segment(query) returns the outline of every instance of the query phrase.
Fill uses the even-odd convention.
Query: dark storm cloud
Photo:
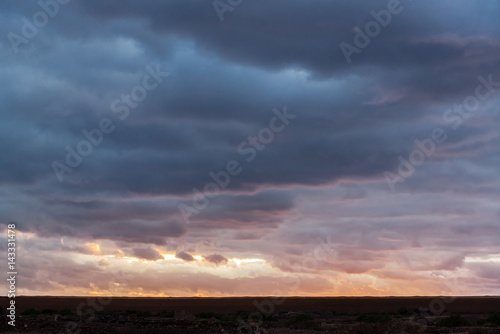
[[[66,220],[59,217],[55,219],[41,219],[37,221],[32,221],[28,224],[21,225],[22,231],[29,232],[33,232],[42,237],[48,237],[58,235],[66,235],[86,239],[106,239],[136,243],[149,243],[159,245],[165,245],[168,238],[175,237],[180,237],[186,233],[186,225],[173,221],[138,220],[132,219],[117,220],[113,218],[105,219],[92,219],[92,211],[88,213],[89,219],[86,221],[80,217],[66,217]]]
[[[362,27],[373,18],[369,11],[386,9],[388,1],[286,1],[245,1],[221,22],[210,1],[71,1],[15,55],[7,38],[1,39],[0,146],[1,222],[23,219],[20,230],[34,232],[41,236],[69,235],[86,239],[101,239],[161,245],[188,234],[176,205],[190,202],[194,189],[213,181],[208,173],[222,171],[230,159],[239,161],[243,169],[210,205],[193,219],[192,232],[207,233],[221,229],[235,229],[234,240],[254,241],[281,227],[285,219],[296,214],[298,187],[322,187],[353,179],[361,185],[343,192],[341,200],[364,201],[346,219],[357,215],[415,223],[417,219],[401,219],[403,208],[418,216],[405,202],[397,209],[390,204],[370,203],[374,195],[363,190],[363,183],[383,181],[382,173],[398,168],[398,155],[408,157],[416,139],[424,139],[435,126],[443,126],[443,112],[474,92],[479,74],[500,81],[500,27],[494,15],[500,5],[488,2],[400,1],[404,8],[348,65],[338,45],[342,42],[353,44],[354,26]],[[459,130],[448,132],[449,140],[398,189],[406,193],[442,193],[448,191],[497,197],[500,187],[490,181],[498,178],[499,137],[495,135],[499,118],[497,95],[493,94],[478,114],[464,121]],[[59,184],[50,163],[65,162],[66,146],[74,147],[84,138],[82,131],[96,128],[103,117],[110,118],[117,128]],[[140,83],[148,65],[171,73],[123,122],[111,109],[111,103]],[[284,104],[297,117],[248,163],[237,147],[270,123],[273,107],[282,110]],[[0,28],[5,37],[10,32],[21,33],[23,15],[29,18],[41,8],[35,3],[5,1],[0,4]],[[360,236],[341,222],[338,237],[350,236],[371,251],[399,248],[387,242],[372,240],[375,232]],[[357,254],[345,244],[339,252],[348,259],[368,259],[381,264],[366,253]],[[302,230],[293,232],[288,240],[303,245],[314,239]],[[135,248],[138,257],[153,259],[158,255],[151,249]],[[369,271],[369,262],[347,268],[349,272]],[[452,207],[447,211],[425,211],[436,215],[456,213]],[[354,223],[353,227],[368,231],[369,224]],[[401,233],[418,234],[418,230],[404,229]],[[491,217],[484,217],[481,224],[491,224]],[[388,229],[395,229],[399,223],[386,224]],[[317,200],[328,208],[327,198]],[[406,239],[404,245],[411,245],[414,240]],[[460,211],[464,218],[471,210]],[[450,266],[460,262],[450,258]]]
[[[362,27],[373,18],[370,14],[371,10],[379,11],[387,8],[387,1],[370,2],[366,1],[322,1],[312,5],[305,0],[283,2],[277,1],[253,1],[240,6],[233,12],[227,12],[228,19],[221,25],[211,3],[196,1],[150,2],[146,5],[128,1],[124,3],[104,3],[97,1],[88,1],[80,3],[87,13],[102,20],[111,20],[121,18],[147,19],[153,30],[160,34],[177,34],[193,38],[203,47],[233,61],[240,61],[270,68],[281,68],[293,65],[307,67],[323,75],[345,67],[345,61],[337,45],[344,39],[352,43],[354,26]],[[434,43],[436,45],[414,46],[408,38],[431,36],[437,32],[446,32],[460,24],[462,34],[474,33],[475,23],[459,14],[483,18],[482,28],[491,34],[498,34],[498,27],[493,18],[485,13],[498,9],[498,5],[481,1],[482,7],[462,1],[458,4],[450,1],[435,3],[428,1],[417,2],[401,1],[400,6],[404,11],[397,16],[393,16],[391,24],[376,39],[361,56],[357,64],[412,65],[429,65],[437,61],[441,63],[458,59],[462,56],[462,49],[455,43]],[[447,11],[447,20],[442,20],[443,10]]]
[[[211,254],[213,255],[203,256],[203,258],[207,261],[216,264],[216,265],[225,264],[229,261],[227,258],[219,254]]]
[[[151,247],[147,247],[145,248],[133,248],[132,251],[132,255],[138,258],[139,258],[152,261],[163,259],[163,256],[156,250]]]
[[[293,210],[294,205],[292,196],[285,192],[273,191],[261,192],[252,195],[222,195],[212,200],[209,206],[198,215],[192,218],[191,221],[195,226],[211,229],[229,227],[236,228],[245,228],[249,225],[256,225],[262,227],[276,227],[281,221],[283,215]]]
[[[191,262],[195,260],[193,256],[190,254],[184,251],[180,251],[175,254],[175,256],[176,258],[181,259],[188,262]]]

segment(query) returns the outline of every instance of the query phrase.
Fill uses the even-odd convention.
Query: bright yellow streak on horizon
[[[263,259],[253,258],[248,259],[242,258],[231,258],[230,257],[229,262],[233,262],[238,265],[248,263],[267,262]],[[184,260],[178,258],[173,254],[163,253],[165,254],[161,254],[164,258],[164,260],[171,261],[182,261]],[[203,257],[199,255],[192,255],[194,259],[198,261],[202,261]]]
[[[261,259],[242,259],[234,258],[229,260],[231,262],[235,262],[237,265],[241,265],[243,263],[250,263],[265,262],[265,260]]]
[[[173,260],[182,261],[174,256],[176,255],[174,254],[161,254],[164,258],[164,260]]]
[[[85,243],[84,245],[86,249],[92,253],[92,254],[97,255],[101,253],[100,245],[97,243]]]
[[[500,254],[489,254],[491,255],[480,257],[475,257],[471,256],[465,257],[464,262],[472,263],[477,262],[481,263],[490,262],[500,262]]]

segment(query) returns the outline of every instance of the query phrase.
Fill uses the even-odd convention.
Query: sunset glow
[[[496,295],[500,290],[500,31],[498,2],[438,1],[358,1],[249,1],[222,13],[209,1],[70,1],[35,31],[25,27],[42,8],[36,1],[1,1],[0,26],[5,35],[0,44],[0,231],[7,236],[9,224],[15,224],[17,293],[30,296],[127,296],[190,297],[253,296],[385,296]],[[3,251],[9,249],[6,236],[0,240]]]

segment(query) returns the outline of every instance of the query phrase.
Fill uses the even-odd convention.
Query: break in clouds
[[[46,0],[27,2],[8,0],[0,3],[0,74],[0,224],[15,222],[18,230],[19,289],[22,294],[83,295],[105,291],[118,271],[131,274],[119,293],[166,296],[271,295],[276,284],[288,295],[373,295],[492,294],[500,288],[500,200],[500,25],[497,19],[499,3],[482,1],[285,1],[148,1]],[[299,284],[286,284],[285,277],[299,277]]]

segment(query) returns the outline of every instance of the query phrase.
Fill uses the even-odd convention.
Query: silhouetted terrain
[[[477,333],[500,333],[500,297],[461,297],[454,299],[443,297],[290,297],[282,299],[267,297],[207,298],[128,298],[64,297],[16,297],[17,312],[15,329],[4,321],[0,328],[1,332],[48,333],[261,333],[374,333]],[[1,297],[2,313],[6,312],[7,298]]]

